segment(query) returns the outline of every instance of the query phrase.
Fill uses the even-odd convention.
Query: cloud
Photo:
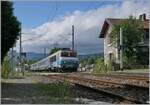
[[[24,39],[23,45],[24,51],[31,52],[31,51],[36,52],[43,52],[43,48],[52,48],[56,43],[61,47],[71,47],[71,42],[68,40],[71,40],[71,30],[72,32],[71,26],[74,25],[75,29],[75,47],[77,51],[81,54],[88,53],[94,53],[103,52],[103,39],[99,39],[98,37],[105,18],[126,18],[130,15],[136,16],[137,18],[140,14],[145,13],[147,13],[147,18],[148,16],[148,10],[149,12],[148,4],[148,0],[147,1],[141,0],[125,0],[120,4],[112,4],[100,6],[100,7],[96,9],[92,9],[88,11],[84,11],[76,10],[72,13],[64,16],[61,16],[55,20],[54,21],[45,23],[33,29],[23,29],[23,33],[29,33],[27,34],[23,34],[23,41]],[[29,40],[26,39],[31,39]]]

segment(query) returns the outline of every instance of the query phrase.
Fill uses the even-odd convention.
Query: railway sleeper
[[[91,82],[86,82],[85,84],[85,81],[79,81],[81,82],[73,80],[68,80],[68,82],[69,82],[80,85],[95,89],[100,90],[98,91],[103,91],[110,94],[121,98],[132,102],[139,103],[145,103],[145,102],[138,100],[137,100],[133,97],[125,96],[115,92],[112,92],[112,86],[110,86],[108,85],[107,87],[103,85],[95,85],[95,83]]]

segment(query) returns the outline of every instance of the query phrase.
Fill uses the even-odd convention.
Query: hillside
[[[92,54],[82,55],[78,55],[79,59],[81,60],[89,58],[96,58],[103,57],[105,55],[103,53],[99,53],[97,54]]]

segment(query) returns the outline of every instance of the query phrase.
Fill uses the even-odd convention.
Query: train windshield
[[[61,52],[61,57],[77,57],[77,53],[75,52]]]

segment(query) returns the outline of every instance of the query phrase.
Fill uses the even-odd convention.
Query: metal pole
[[[13,68],[15,68],[13,66],[14,62],[13,61],[14,59],[13,48],[12,46],[11,56],[12,60],[11,64],[12,68],[11,68],[13,72]]]
[[[123,70],[123,39],[122,32],[122,28],[120,28],[120,69]]]
[[[72,49],[74,52],[74,25],[72,25]]]
[[[20,68],[22,72],[22,55],[21,57],[22,49],[22,36],[20,31],[20,54],[19,52],[20,56]]]
[[[46,58],[46,48],[44,48],[44,54]]]

